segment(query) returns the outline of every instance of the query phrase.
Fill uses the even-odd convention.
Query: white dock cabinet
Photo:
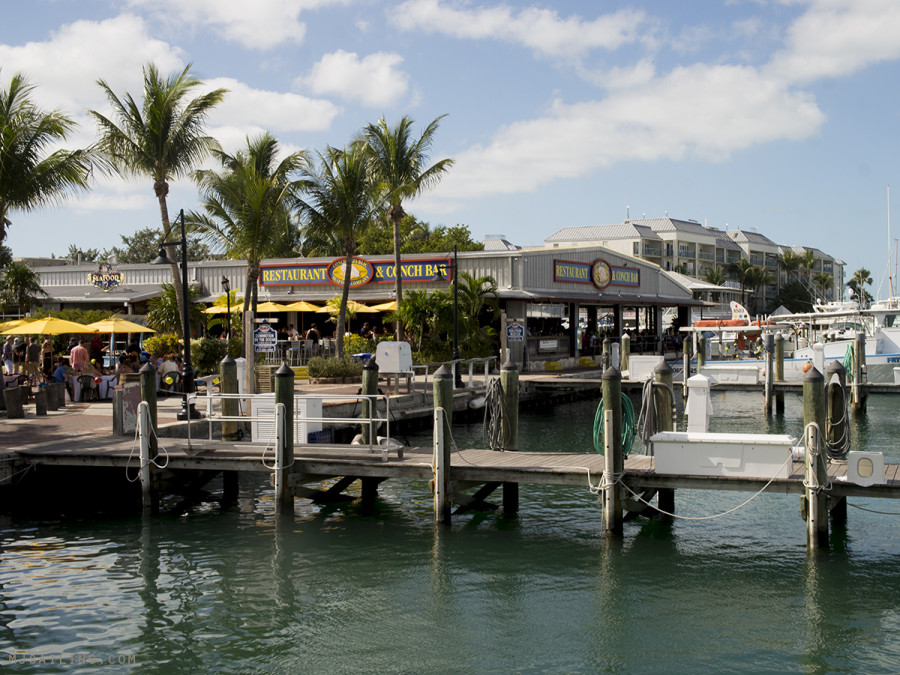
[[[796,439],[788,435],[676,432],[661,432],[650,438],[653,448],[656,474],[675,475],[725,476],[757,477],[765,479],[790,477],[792,465],[791,458]]]
[[[274,422],[275,394],[260,394],[251,399],[251,416],[262,418],[251,420],[251,442],[274,442]],[[322,430],[322,423],[304,421],[309,418],[322,418],[322,398],[304,397],[294,398],[294,444],[298,445],[308,443],[308,434]]]

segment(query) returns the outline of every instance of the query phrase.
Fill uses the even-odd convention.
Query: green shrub
[[[153,356],[158,357],[164,356],[170,354],[181,354],[183,346],[181,341],[175,333],[158,333],[148,338],[143,341],[143,349]]]
[[[215,338],[203,337],[205,338],[191,340],[191,358],[193,367],[198,375],[203,375],[218,372],[221,360],[224,359],[229,349],[229,345],[226,341]]]
[[[345,354],[342,358],[313,357],[309,359],[308,366],[309,377],[314,378],[361,378],[362,372],[362,364],[354,359],[350,356]]]
[[[369,353],[374,353],[374,341],[370,339],[364,338],[356,334],[344,335],[344,354]]]

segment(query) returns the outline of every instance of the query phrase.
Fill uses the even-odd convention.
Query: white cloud
[[[31,81],[38,86],[33,97],[43,107],[61,107],[69,114],[74,116],[86,109],[99,107],[104,100],[102,92],[96,84],[98,78],[104,78],[115,91],[133,91],[142,87],[142,67],[149,62],[155,62],[163,72],[184,68],[183,54],[180,49],[151,37],[142,19],[128,14],[99,22],[79,21],[62,27],[45,42],[30,42],[20,46],[0,45],[0,61],[5,79],[15,72],[25,72]]]
[[[470,9],[467,5],[450,6],[440,0],[408,0],[390,12],[396,23],[403,30],[436,33],[467,39],[498,39],[527,46],[544,55],[559,57],[578,57],[595,48],[614,50],[626,44],[636,42],[640,37],[638,29],[646,23],[645,13],[639,11],[623,10],[601,16],[591,21],[584,20],[576,16],[562,19],[555,11],[531,7],[518,11],[506,5],[487,8]]]
[[[299,20],[302,12],[336,4],[345,4],[347,0],[254,0],[250,2],[245,0],[131,0],[130,5],[142,8],[152,13],[157,19],[166,21],[172,25],[210,26],[226,39],[252,49],[264,50],[289,42],[302,43],[306,33],[306,24]]]
[[[398,68],[403,60],[398,54],[381,52],[368,55],[362,59],[355,53],[339,50],[330,54],[324,55],[312,68],[309,74],[294,81],[295,86],[305,86],[318,95],[335,94],[348,101],[355,101],[370,107],[380,107],[397,103],[398,98],[406,93],[409,87],[408,76]]]
[[[225,128],[233,127],[231,135],[239,132],[242,140],[248,134],[252,136],[259,130],[264,129],[273,133],[296,131],[315,131],[327,129],[341,110],[329,101],[309,98],[298,94],[255,89],[233,78],[212,78],[204,81],[203,90],[224,88],[228,90],[223,102],[214,109],[210,117],[211,125]]]
[[[755,68],[698,65],[679,69],[636,88],[619,91],[605,100],[573,104],[555,103],[545,117],[513,124],[500,130],[489,145],[471,148],[456,156],[456,165],[436,190],[435,197],[451,200],[491,194],[531,191],[555,179],[577,177],[618,162],[638,160],[649,161],[695,158],[711,161],[723,161],[734,151],[781,139],[799,140],[816,134],[825,118],[809,94],[790,90],[776,80],[766,79]]]
[[[774,57],[770,65],[771,73],[792,82],[809,82],[822,78],[848,75],[871,64],[900,57],[900,4],[895,0],[811,0],[809,9],[792,24],[788,32],[786,49]]]

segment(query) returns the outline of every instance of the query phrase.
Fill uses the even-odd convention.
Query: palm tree
[[[224,249],[227,257],[233,259],[246,259],[248,263],[244,311],[251,307],[255,313],[258,301],[258,282],[261,259],[268,257],[286,257],[295,255],[299,239],[299,230],[294,210],[298,197],[301,175],[308,162],[303,152],[294,153],[276,163],[279,142],[267,133],[252,140],[248,138],[246,149],[230,155],[218,150],[213,151],[225,170],[220,173],[210,170],[197,171],[194,176],[199,188],[205,213],[190,212],[186,218],[192,230],[198,233],[209,244]]]
[[[5,268],[0,279],[0,304],[4,309],[11,306],[16,306],[21,314],[28,314],[33,308],[41,305],[40,296],[47,296],[40,283],[40,276],[25,263],[15,262],[10,262]]]
[[[186,99],[201,82],[189,75],[190,64],[180,73],[163,78],[153,63],[143,68],[144,80],[143,100],[139,105],[128,92],[121,100],[103,79],[97,81],[112,108],[112,120],[94,110],[88,111],[99,125],[101,137],[99,147],[114,170],[122,176],[144,176],[152,178],[154,193],[158,200],[164,241],[168,241],[172,225],[167,205],[170,180],[186,175],[213,150],[219,148],[218,141],[204,133],[210,110],[224,98],[226,90],[217,89],[189,100]],[[171,266],[179,307],[184,308],[184,303],[177,265]],[[182,327],[184,336],[187,327]]]
[[[761,288],[765,288],[767,285],[776,281],[776,276],[763,267],[759,266],[751,266],[745,277],[745,285],[752,290],[752,294],[756,294]],[[754,309],[758,312],[759,306],[758,299],[754,304]]]
[[[852,290],[854,298],[855,296],[861,307],[865,308],[870,304],[873,299],[871,295],[865,288],[866,285],[871,285],[873,281],[870,270],[864,268],[860,268],[854,272],[851,278],[846,285]]]
[[[357,243],[385,204],[385,195],[382,185],[374,182],[368,168],[368,149],[363,143],[354,143],[342,150],[329,146],[324,153],[318,153],[318,169],[308,172],[303,188],[305,193],[298,204],[306,221],[307,235],[315,239],[329,240],[340,249],[346,260],[346,264],[337,324],[337,356],[343,356],[343,339],[351,279],[352,259],[357,250]]]
[[[160,295],[148,301],[147,322],[151,327],[160,332],[176,332],[181,324],[183,315],[179,307],[176,289],[180,284],[161,283],[160,288]],[[192,325],[204,324],[209,315],[205,314],[196,303],[200,296],[199,287],[191,285],[189,289],[190,300],[189,311],[189,320]],[[188,335],[192,334],[188,331]]]
[[[363,130],[361,139],[370,146],[370,168],[375,181],[383,183],[389,195],[387,215],[392,224],[395,265],[395,290],[398,307],[402,302],[400,223],[405,213],[402,207],[402,201],[416,196],[439,182],[442,176],[453,164],[453,159],[443,159],[426,168],[429,152],[443,114],[431,122],[416,141],[411,138],[412,120],[406,115],[391,129],[383,117],[375,124],[369,124]],[[397,340],[403,340],[402,321],[396,324]]]
[[[821,296],[823,300],[827,300],[829,291],[833,285],[834,281],[832,275],[824,272],[820,272],[814,275],[813,280],[816,286],[821,292]]]
[[[37,107],[30,97],[34,88],[22,74],[14,74],[7,88],[0,88],[0,243],[5,239],[7,227],[12,224],[9,218],[11,211],[27,211],[59,201],[72,192],[88,188],[91,166],[98,159],[91,149],[69,151],[61,149],[48,153],[48,149],[66,140],[76,124],[59,110],[46,111]]]
[[[721,286],[726,282],[727,278],[723,271],[717,268],[712,267],[708,267],[703,270],[702,279],[708,283]]]
[[[725,271],[739,282],[741,295],[741,304],[746,306],[744,295],[745,289],[748,285],[749,277],[752,273],[751,271],[755,266],[751,264],[746,258],[740,258],[734,262],[728,263],[725,267]]]

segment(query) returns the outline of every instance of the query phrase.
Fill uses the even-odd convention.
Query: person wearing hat
[[[14,338],[13,336],[8,336],[2,347],[2,357],[3,366],[7,375],[12,375],[14,372],[14,354],[13,350]]]

